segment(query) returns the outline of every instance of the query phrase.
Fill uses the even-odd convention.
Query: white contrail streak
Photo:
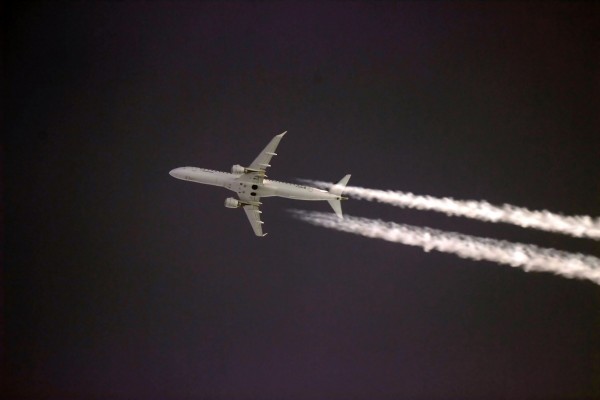
[[[290,211],[298,218],[315,225],[368,237],[382,239],[387,241],[422,247],[426,251],[434,250],[457,255],[463,258],[477,260],[486,260],[521,268],[527,271],[549,272],[569,278],[586,279],[600,285],[600,259],[592,256],[571,253],[529,245],[442,231],[438,230],[363,218],[346,216],[341,220],[331,213],[309,212],[294,210]]]
[[[531,228],[564,234],[576,237],[582,237],[600,240],[600,218],[593,218],[589,216],[566,216],[546,211],[533,211],[528,209],[505,204],[501,206],[495,206],[485,201],[463,200],[457,200],[447,197],[439,198],[398,191],[387,191],[348,186],[344,191],[344,194],[354,198],[383,203],[400,207],[441,212],[451,216],[461,216],[489,222],[499,222],[512,224],[527,228]],[[321,187],[331,187],[331,183],[316,181],[306,181]]]

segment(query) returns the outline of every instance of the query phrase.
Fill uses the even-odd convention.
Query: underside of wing
[[[248,168],[255,171],[264,173],[269,166],[270,168],[270,161],[272,157],[277,154],[275,152],[280,141],[283,137],[287,131],[274,137],[258,156],[252,163]]]
[[[252,227],[256,236],[260,236],[261,237],[266,235],[266,233],[263,234],[262,226],[263,222],[260,218],[261,212],[258,206],[252,205],[244,205],[243,208]]]

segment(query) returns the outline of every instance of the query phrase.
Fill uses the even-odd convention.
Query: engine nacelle
[[[225,199],[225,207],[230,208],[238,208],[242,206],[242,205],[237,199],[230,197]]]
[[[245,168],[240,165],[233,165],[231,169],[231,173],[239,175],[240,174],[244,174],[246,170]]]

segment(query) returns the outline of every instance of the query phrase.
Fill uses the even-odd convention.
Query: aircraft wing
[[[269,143],[252,163],[252,164],[247,168],[263,174],[270,165],[269,163],[272,157],[277,154],[275,152],[280,141],[283,137],[287,131],[275,136]]]
[[[250,171],[243,175],[238,179],[248,182],[253,182],[262,183],[266,170],[270,165],[269,163],[272,157],[276,155],[275,151],[280,141],[287,131],[275,136],[262,151],[254,161],[246,168]],[[243,208],[253,229],[256,236],[265,236],[266,233],[263,234],[262,228],[263,222],[260,217],[262,215],[258,205],[250,204],[245,204]],[[240,200],[243,202],[258,202],[259,198],[255,196],[251,198],[240,195]]]
[[[261,211],[260,211],[258,206],[252,205],[244,205],[243,208],[253,229],[256,236],[266,236],[266,233],[263,234],[262,228],[263,222],[260,218]]]
[[[243,208],[250,223],[256,236],[265,236],[266,233],[263,234],[262,228],[263,222],[261,219],[261,213],[262,213],[259,209],[259,197],[251,197],[244,195],[238,194],[241,201],[245,203]]]

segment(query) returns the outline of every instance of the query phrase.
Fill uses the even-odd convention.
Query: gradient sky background
[[[5,163],[5,235],[3,279],[3,390],[6,397],[61,399],[449,399],[600,398],[600,288],[595,284],[447,255],[318,228],[289,217],[287,208],[329,211],[328,204],[264,199],[265,239],[255,238],[243,212],[222,207],[229,191],[175,180],[167,171],[187,165],[228,171],[233,164],[249,164],[273,136],[287,129],[269,176],[281,180],[307,178],[334,181],[351,172],[353,185],[467,199],[479,199],[571,214],[600,215],[600,134],[599,7],[591,2],[553,4],[411,3],[60,3],[4,5]],[[347,201],[345,213],[539,245],[600,256],[599,242],[357,201]]]

